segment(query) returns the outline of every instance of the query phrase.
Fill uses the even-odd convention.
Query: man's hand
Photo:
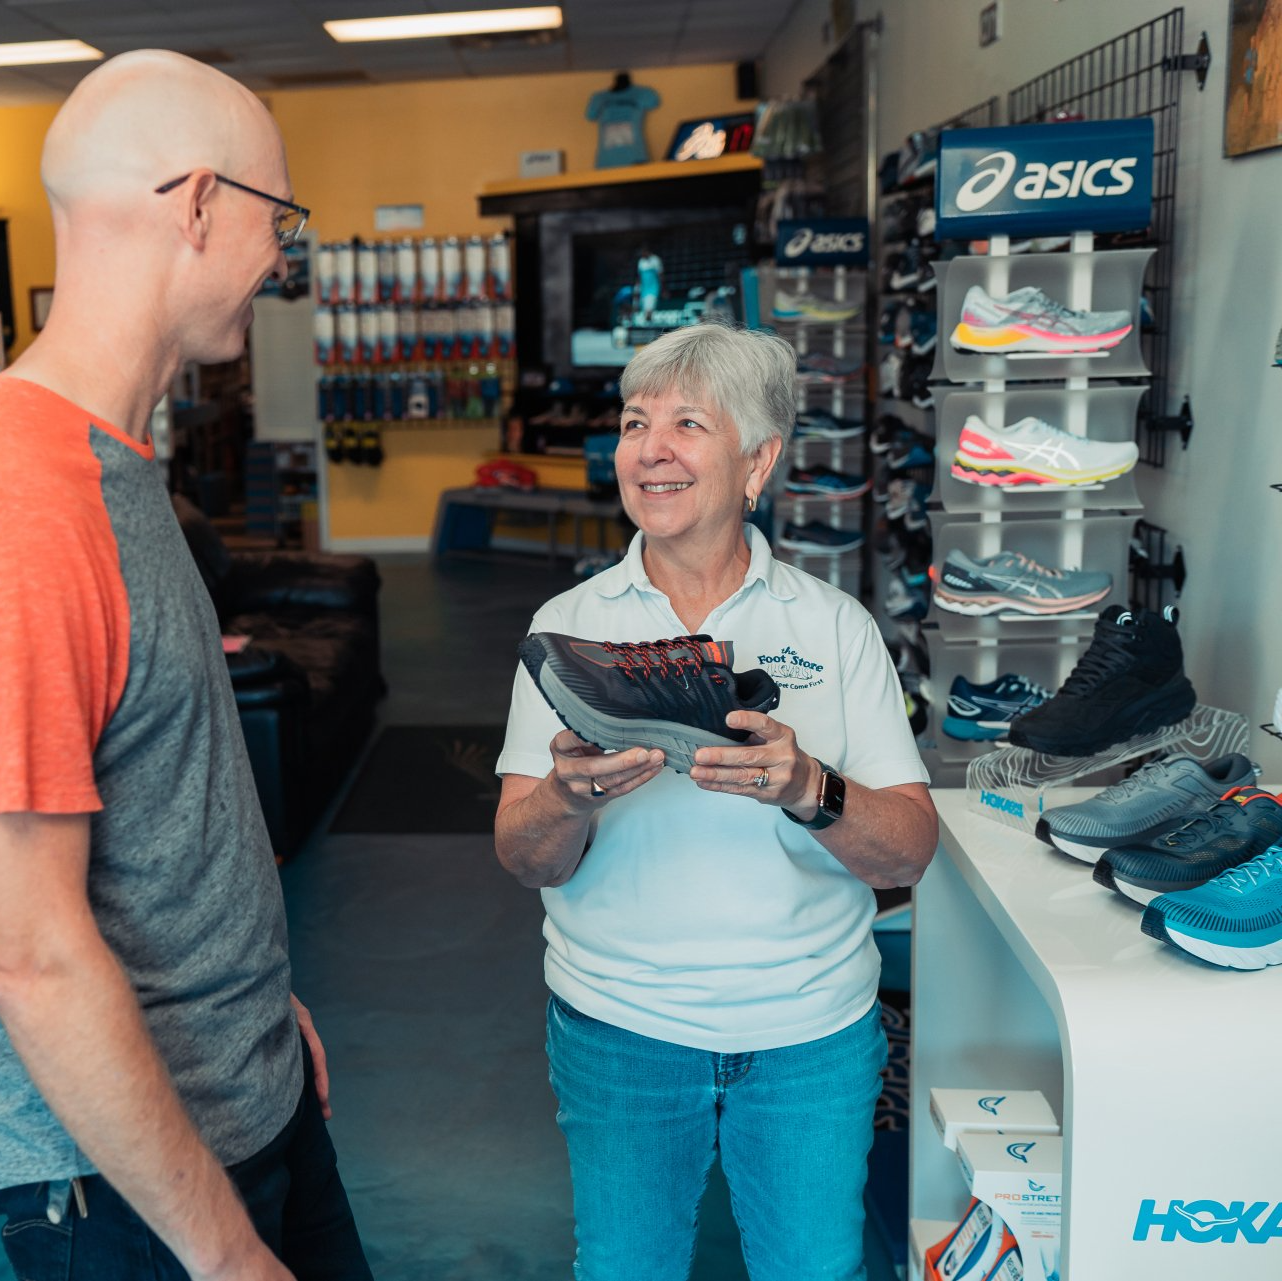
[[[311,1056],[314,1070],[316,1093],[321,1106],[323,1117],[327,1120],[332,1117],[332,1109],[329,1102],[329,1082],[326,1053],[309,1011],[292,992],[289,999],[295,1011],[301,1032]]]

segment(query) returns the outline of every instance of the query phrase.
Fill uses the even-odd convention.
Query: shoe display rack
[[[773,267],[767,264],[758,269],[761,307],[779,333],[793,345],[798,355],[797,408],[799,416],[829,417],[847,424],[863,422],[866,390],[865,363],[867,272],[853,268]],[[858,598],[864,581],[864,494],[857,487],[845,495],[788,492],[788,478],[793,469],[820,465],[854,480],[865,476],[865,432],[861,430],[832,436],[794,432],[788,456],[777,465],[771,492],[774,509],[774,550],[780,559],[795,564]],[[852,316],[836,320],[804,312],[812,302],[816,309],[857,309]],[[804,314],[783,317],[776,304],[781,295],[798,304]],[[832,541],[827,548],[819,540]]]
[[[932,496],[941,509],[932,514],[933,582],[939,584],[950,552],[981,560],[1003,551],[1018,552],[1044,567],[1108,572],[1112,582],[1108,595],[1077,611],[1031,615],[1011,610],[971,617],[932,605],[926,628],[934,690],[932,776],[940,784],[959,785],[969,762],[994,748],[993,742],[956,739],[943,732],[948,693],[956,676],[981,685],[1012,671],[1053,692],[1068,675],[1089,638],[1098,615],[1111,604],[1127,605],[1131,532],[1141,508],[1132,471],[1097,484],[1006,488],[965,482],[951,474],[965,422],[974,415],[996,429],[1034,416],[1072,435],[1116,443],[1133,440],[1147,369],[1140,345],[1138,303],[1152,249],[1098,251],[1089,231],[1073,234],[1067,252],[1011,255],[1009,238],[993,234],[986,253],[938,263],[939,340],[932,377],[947,381],[935,387],[939,425],[936,483]],[[1132,318],[1132,329],[1117,346],[1092,355],[994,354],[956,349],[950,341],[969,290],[976,285],[995,298],[1032,285],[1072,310],[1125,310]]]
[[[1282,1002],[1282,965],[1249,975],[1203,963],[1141,934],[1137,905],[1093,883],[1089,866],[972,812],[964,790],[934,790],[941,821],[940,850],[914,893],[910,1115],[910,1212],[918,1241],[938,1239],[938,1222],[957,1223],[968,1202],[955,1155],[941,1144],[929,1114],[930,1088],[1040,1090],[1063,1125],[1062,1281],[1200,1281],[1210,1275],[1242,1281],[1276,1281],[1278,1265],[1277,1157],[1282,1131],[1274,1110],[1261,1106],[1259,1071],[1236,1072],[1234,1065],[1270,1065],[1277,1055],[1275,1022],[1261,1014]],[[1227,1070],[1237,1084],[1220,1084]]]

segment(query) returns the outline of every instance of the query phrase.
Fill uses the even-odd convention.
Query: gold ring
[[[595,778],[590,781],[590,793],[593,798],[599,798],[605,796],[608,790],[599,784]]]
[[[763,788],[769,785],[769,775],[768,770],[762,769],[752,780],[753,784],[758,788]]]

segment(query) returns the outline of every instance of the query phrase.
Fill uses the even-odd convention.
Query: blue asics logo
[[[1027,1154],[1036,1146],[1035,1142],[1030,1141],[1028,1142],[1018,1142],[1008,1145],[1006,1149],[1007,1153],[1013,1158],[1023,1163],[1028,1164],[1028,1158]]]
[[[980,795],[981,804],[1020,818],[1024,818],[1024,808],[1022,803],[1012,800],[991,792],[981,790]]]
[[[1146,1199],[1141,1202],[1133,1234],[1133,1241],[1146,1241],[1153,1228],[1161,1229],[1160,1241],[1171,1242],[1178,1238],[1195,1243],[1232,1243],[1239,1240],[1251,1244],[1265,1244],[1282,1236],[1282,1203],[1234,1201],[1227,1206],[1208,1200],[1183,1201],[1171,1200],[1164,1211],[1158,1211],[1156,1200]]]
[[[998,1116],[998,1107],[1005,1100],[1006,1096],[987,1096],[978,1100],[978,1106],[982,1109],[994,1116]]]

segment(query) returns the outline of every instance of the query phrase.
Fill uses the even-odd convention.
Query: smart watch
[[[811,820],[802,820],[786,809],[782,810],[785,816],[802,827],[812,831],[822,830],[833,824],[843,814],[846,788],[845,777],[820,760],[821,776],[817,800],[817,813]]]

